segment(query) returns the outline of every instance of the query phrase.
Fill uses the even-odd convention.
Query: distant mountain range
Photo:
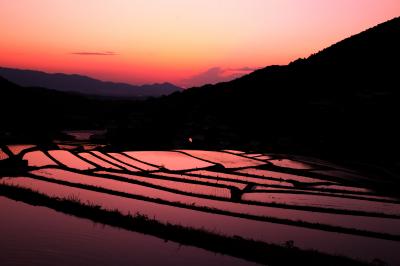
[[[78,75],[73,75],[58,73],[52,74],[39,71],[4,68],[0,67],[0,76],[1,76],[21,86],[28,87],[42,87],[67,92],[71,92],[96,96],[123,97],[145,97],[154,96],[154,97],[171,94],[172,93],[183,89],[170,83],[154,84],[137,86],[124,83],[116,83],[97,80],[86,76]]]

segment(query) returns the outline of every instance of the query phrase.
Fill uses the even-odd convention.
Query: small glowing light
[[[190,143],[193,143],[193,140],[190,136],[189,139],[188,139]]]

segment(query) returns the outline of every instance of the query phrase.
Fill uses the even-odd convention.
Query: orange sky
[[[242,73],[246,73],[255,68],[275,64],[285,64],[299,57],[304,57],[342,39],[374,25],[400,15],[400,0],[394,0],[192,0],[39,0],[0,0],[0,66],[43,70],[49,72],[79,73],[106,80],[120,81],[138,84],[169,81],[184,86],[198,85],[207,82],[216,82]]]

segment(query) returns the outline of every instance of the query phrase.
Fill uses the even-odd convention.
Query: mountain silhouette
[[[88,95],[112,97],[146,97],[153,96],[153,97],[171,94],[173,92],[182,90],[183,89],[169,83],[145,85],[137,86],[124,83],[116,83],[97,80],[86,76],[78,75],[71,75],[59,73],[52,74],[39,71],[4,68],[0,67],[0,76],[9,80],[21,86],[30,87],[42,87],[67,92],[74,92]]]
[[[228,148],[304,154],[338,158],[342,160],[353,159],[365,162],[400,167],[400,130],[397,124],[400,107],[400,92],[398,88],[398,65],[400,61],[400,18],[395,18],[335,44],[305,59],[299,59],[287,65],[266,67],[233,81],[175,92],[170,95],[143,101],[129,101],[98,99],[90,99],[80,96],[34,88],[21,88],[15,85],[9,85],[15,89],[14,96],[4,95],[3,84],[0,96],[8,116],[5,121],[13,122],[13,130],[28,120],[28,124],[34,125],[35,118],[43,127],[43,132],[63,128],[95,127],[108,129],[107,141],[113,145],[141,149],[157,149],[183,147],[210,149]],[[35,116],[35,111],[15,120],[13,111],[25,106],[42,106],[42,113]],[[25,136],[32,127],[24,127]]]
[[[81,96],[37,87],[31,88],[21,87],[1,77],[0,78],[0,104],[2,107],[2,112],[0,112],[0,119],[1,123],[0,130],[0,142],[4,139],[7,141],[43,141],[51,139],[52,134],[56,134],[57,131],[72,124],[83,124],[94,125],[84,118],[90,116],[90,114],[97,111],[91,110],[94,106],[93,101]]]
[[[395,18],[342,41],[305,59],[299,59],[285,66],[270,66],[233,81],[191,89],[152,101],[153,121],[160,117],[170,120],[178,129],[173,135],[182,136],[199,136],[198,142],[215,146],[224,146],[253,145],[254,149],[262,147],[277,151],[321,153],[326,155],[362,157],[399,158],[398,151],[400,147],[399,130],[396,122],[400,111],[400,98],[398,86],[398,66],[400,62],[400,18]]]

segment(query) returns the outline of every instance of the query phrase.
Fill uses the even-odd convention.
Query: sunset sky
[[[49,72],[80,73],[104,80],[120,81],[138,84],[168,81],[186,87],[225,80],[237,75],[248,73],[254,69],[273,64],[285,64],[299,57],[305,57],[344,38],[392,18],[400,15],[400,0],[394,0],[192,0],[39,0],[0,0],[0,66],[41,70]]]

